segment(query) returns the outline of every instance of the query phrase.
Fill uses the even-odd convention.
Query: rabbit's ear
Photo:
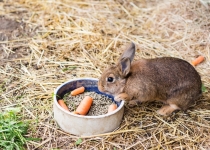
[[[131,43],[128,48],[124,51],[120,58],[118,65],[119,65],[119,68],[121,72],[123,77],[127,76],[129,74],[130,70],[131,62],[133,61],[135,53],[135,44],[133,43]]]
[[[135,44],[133,43],[131,43],[128,48],[124,51],[120,58],[120,62],[121,60],[121,59],[125,58],[129,58],[131,62],[133,61],[135,53]]]
[[[123,77],[125,77],[129,74],[130,70],[131,62],[129,58],[123,58],[119,61],[121,62],[118,64],[120,70]]]

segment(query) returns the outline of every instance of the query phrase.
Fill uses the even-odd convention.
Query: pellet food
[[[93,102],[89,111],[87,115],[85,116],[96,116],[106,114],[108,112],[108,108],[112,103],[112,99],[107,96],[100,94],[99,94],[95,92],[85,92],[83,93],[75,96],[71,96],[70,93],[65,94],[64,99],[65,102],[71,112],[75,111],[78,106],[82,100],[83,100],[85,96],[89,96],[93,98]]]

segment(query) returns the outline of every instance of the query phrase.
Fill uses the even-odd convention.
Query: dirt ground
[[[0,0],[0,111],[3,111],[10,107],[20,107],[23,120],[30,122],[30,126],[27,136],[42,139],[39,141],[29,141],[26,145],[26,149],[47,149],[113,149],[131,149],[129,150],[149,149],[153,150],[160,149],[181,149],[185,150],[190,149],[210,149],[210,92],[210,11],[208,1],[190,0],[186,1],[174,0],[149,1],[143,0],[133,0],[129,1],[119,0],[90,1],[80,0],[48,0],[44,1],[38,0]],[[200,55],[205,56],[205,61],[195,67],[201,76],[204,88],[202,98],[197,100],[196,104],[186,112],[178,112],[169,117],[164,117],[157,115],[156,111],[160,108],[162,104],[157,102],[151,103],[147,103],[131,108],[125,105],[125,113],[119,129],[109,134],[99,136],[81,137],[66,133],[59,128],[54,120],[52,108],[53,104],[52,96],[55,88],[70,79],[74,79],[78,77],[90,77],[99,78],[104,68],[116,61],[126,44],[132,41],[137,44],[137,53],[135,59],[142,58],[152,58],[165,56],[178,57],[190,62]],[[78,139],[83,139],[79,145],[75,144]]]

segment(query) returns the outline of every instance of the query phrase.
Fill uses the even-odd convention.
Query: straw
[[[22,115],[24,120],[30,121],[30,127],[27,136],[42,139],[39,141],[27,142],[27,149],[130,149],[134,150],[145,149],[209,149],[210,145],[210,110],[210,86],[210,39],[209,34],[210,30],[208,2],[199,0],[190,0],[186,1],[176,0],[146,1],[122,1],[118,0],[114,1],[106,0],[101,1],[59,0],[7,0],[0,3],[0,77],[0,110],[3,111],[9,107],[14,107],[18,106],[22,108]],[[126,105],[124,116],[120,127],[113,132],[90,136],[80,137],[65,133],[58,127],[53,117],[53,105],[52,94],[55,88],[69,79],[74,79],[80,77],[90,77],[99,78],[104,69],[110,64],[115,63],[127,44],[133,41],[137,47],[135,60],[142,58],[153,58],[166,56],[173,57],[178,57],[190,62],[200,55],[205,56],[205,61],[197,66],[195,68],[201,76],[204,87],[203,97],[197,101],[196,105],[192,106],[187,112],[178,112],[169,117],[158,116],[156,112],[163,104],[157,102],[144,104],[131,108]],[[2,27],[5,20],[10,21],[9,24],[13,24],[15,28],[7,29]],[[79,145],[74,143],[80,138],[83,140]]]

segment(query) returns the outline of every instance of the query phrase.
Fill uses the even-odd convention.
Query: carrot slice
[[[72,91],[71,92],[72,97],[73,96],[83,93],[85,91],[85,87],[81,86],[83,87],[80,87]]]
[[[66,110],[69,111],[69,109],[65,103],[61,98],[60,100],[58,100],[59,105]]]
[[[75,112],[76,114],[85,115],[87,114],[91,106],[93,101],[92,97],[88,96],[86,96],[80,103]]]
[[[112,112],[117,109],[117,105],[114,103],[112,103],[108,108],[108,113]]]
[[[202,56],[200,56],[198,57],[190,63],[193,64],[191,65],[195,66],[199,64],[204,61],[205,58]]]

